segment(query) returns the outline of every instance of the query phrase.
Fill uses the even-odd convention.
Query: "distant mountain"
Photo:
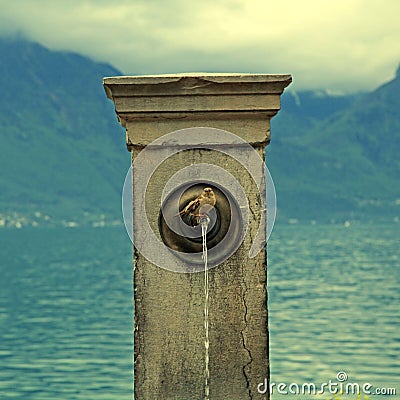
[[[37,44],[19,40],[0,39],[0,85],[2,92],[0,99],[0,170],[0,217],[11,213],[26,214],[31,218],[42,219],[47,215],[52,219],[81,220],[84,215],[96,215],[105,214],[119,216],[120,195],[124,177],[129,165],[129,155],[124,146],[124,134],[116,119],[111,102],[105,97],[102,85],[102,77],[122,74],[109,65],[96,63],[77,54],[51,51]],[[14,220],[20,218],[14,215]]]
[[[0,141],[0,225],[59,223],[72,226],[77,223],[96,223],[121,219],[120,209],[121,189],[130,161],[124,142],[124,132],[117,122],[112,103],[106,98],[102,86],[102,77],[122,74],[110,65],[98,63],[74,53],[51,51],[38,44],[20,40],[0,39]],[[281,219],[317,220],[372,219],[393,218],[398,215],[400,199],[398,180],[400,173],[399,154],[400,148],[399,72],[395,79],[369,93],[345,96],[313,91],[285,92],[282,98],[282,110],[272,121],[272,139],[267,151],[267,164],[274,178],[278,201],[278,214]]]
[[[364,95],[360,93],[348,95],[336,95],[330,94],[324,91],[306,91],[294,92],[289,90],[284,92],[281,99],[281,109],[278,114],[272,121],[275,130],[279,132],[279,138],[285,141],[296,141],[301,142],[303,134],[311,130],[319,123],[325,119],[348,108],[358,99]]]
[[[272,122],[272,140],[268,152],[267,163],[274,177],[277,188],[279,203],[284,214],[292,218],[305,219],[333,218],[340,219],[349,218],[371,219],[380,218],[398,218],[400,205],[400,188],[399,184],[400,168],[399,154],[400,150],[400,78],[398,70],[395,78],[370,93],[333,99],[322,99],[322,105],[314,105],[314,118],[305,105],[302,119],[299,109],[286,108],[284,96],[281,113]],[[330,102],[331,106],[325,107]]]

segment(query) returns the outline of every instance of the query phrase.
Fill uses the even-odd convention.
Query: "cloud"
[[[350,91],[371,89],[392,77],[400,60],[400,25],[398,19],[400,4],[397,0],[335,0],[283,0],[279,2],[266,0],[209,0],[195,1],[171,0],[167,1],[155,0],[78,0],[74,1],[28,0],[11,1],[1,0],[0,35],[20,33],[53,49],[71,50],[85,54],[97,60],[109,62],[127,74],[146,74],[191,71],[293,73],[296,88],[317,88]]]

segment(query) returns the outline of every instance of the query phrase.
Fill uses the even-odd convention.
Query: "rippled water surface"
[[[400,399],[400,359],[400,302],[399,227],[395,225],[380,226],[360,225],[346,228],[342,226],[296,226],[277,227],[269,246],[269,297],[271,348],[271,382],[296,383],[311,382],[318,384],[332,380],[336,382],[336,374],[342,370],[348,374],[347,383],[369,383],[379,388],[397,387],[397,396],[389,396],[393,399]],[[278,396],[286,399],[290,396]]]
[[[0,230],[1,242],[0,343],[0,398],[33,399],[131,399],[132,383],[132,289],[130,243],[121,229],[104,229]]]
[[[0,399],[42,400],[47,399],[98,399],[132,399],[132,282],[130,242],[122,228],[76,229],[42,229],[0,230]],[[368,382],[379,387],[396,387],[399,394],[400,354],[399,236],[398,225],[319,226],[277,225],[269,242],[269,296],[272,382],[295,383],[311,382],[320,383],[336,378],[337,371],[346,371],[351,382]],[[310,396],[280,396],[276,393],[273,398],[309,400]]]

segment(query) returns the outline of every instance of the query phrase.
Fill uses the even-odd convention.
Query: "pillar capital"
[[[119,121],[127,130],[127,148],[145,146],[161,136],[175,130],[196,126],[212,127],[233,132],[249,143],[266,145],[269,141],[269,120],[280,110],[280,97],[285,87],[289,85],[292,79],[290,75],[242,74],[220,74],[193,73],[183,74],[136,76],[127,76],[104,78],[104,86],[107,96],[114,102]]]

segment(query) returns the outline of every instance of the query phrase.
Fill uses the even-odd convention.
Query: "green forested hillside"
[[[399,183],[400,165],[398,154],[400,150],[400,79],[398,71],[397,76],[391,81],[371,92],[349,98],[341,103],[345,106],[326,115],[321,119],[315,118],[305,127],[298,122],[290,124],[290,118],[285,118],[284,112],[272,122],[272,140],[268,152],[268,164],[275,180],[281,211],[286,215],[300,219],[307,218],[316,219],[320,218],[341,219],[358,218],[367,219],[392,219],[398,217],[400,206],[400,187]]]
[[[2,92],[0,99],[0,202],[0,214],[5,215],[15,212],[28,215],[32,218],[33,214],[47,215],[56,220],[64,219],[78,221],[88,214],[98,215],[102,213],[119,216],[120,193],[126,171],[129,165],[129,153],[125,150],[123,129],[117,123],[111,102],[106,99],[102,86],[102,77],[109,75],[117,75],[121,73],[108,65],[96,63],[84,57],[72,53],[52,52],[37,44],[24,41],[0,40],[0,81]]]

